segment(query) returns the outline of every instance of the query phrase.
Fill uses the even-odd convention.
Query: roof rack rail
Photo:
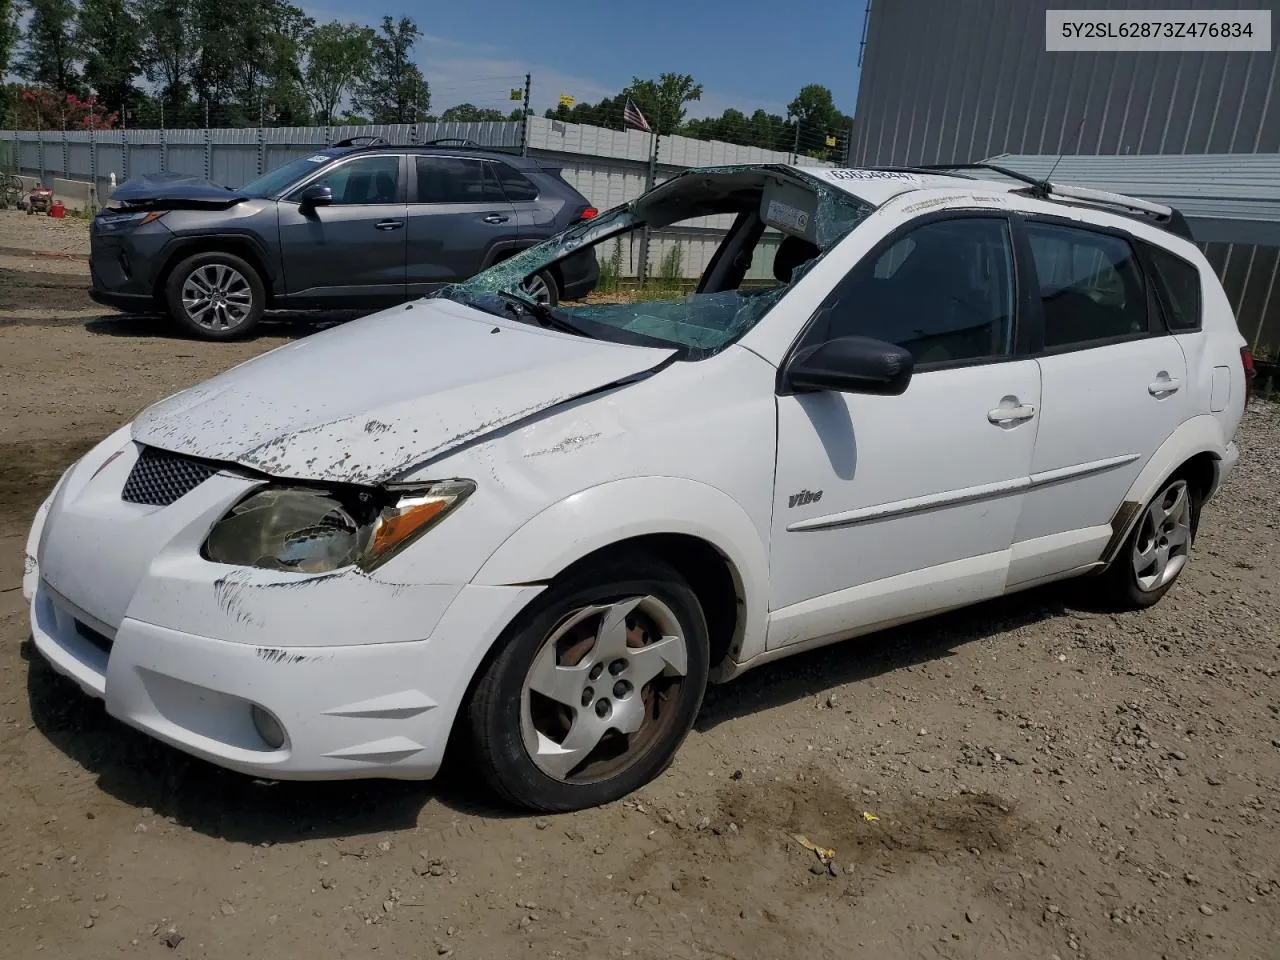
[[[481,148],[479,143],[469,138],[440,138],[424,142],[426,146],[443,146],[447,145],[471,148]]]
[[[921,169],[936,173],[953,170],[987,170],[1026,184],[1026,188],[1014,192],[1025,193],[1038,199],[1056,199],[1068,202],[1077,201],[1090,205],[1112,208],[1127,215],[1141,217],[1188,240],[1193,240],[1189,226],[1180,211],[1166,205],[1109,191],[1051,183],[994,163],[931,164]]]
[[[332,145],[334,147],[353,147],[360,146],[369,147],[386,146],[390,145],[387,140],[379,136],[354,136],[337,142]]]

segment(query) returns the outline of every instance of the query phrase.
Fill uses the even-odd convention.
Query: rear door
[[[507,200],[491,163],[481,158],[434,155],[411,156],[414,187],[408,208],[408,291],[411,298],[425,295],[442,284],[468,279],[507,251],[518,248],[519,230],[514,206]]]
[[[393,153],[361,154],[335,163],[301,184],[278,204],[282,260],[286,291],[291,301],[329,306],[403,301],[405,292],[406,228],[407,211],[405,157]],[[297,197],[312,184],[327,184],[333,192],[332,205],[309,207],[299,204]]]
[[[1187,363],[1179,343],[1164,327],[1152,285],[1127,234],[1049,218],[1027,218],[1024,223],[1032,270],[1027,278],[1039,306],[1035,345],[1042,376],[1042,407],[1028,492],[1017,528],[1009,584],[1026,583],[1065,572],[1098,560],[1110,538],[1112,517],[1149,458],[1188,416]]]
[[[544,196],[535,182],[509,164],[501,161],[492,161],[492,167],[507,199],[512,205],[521,241],[526,243],[537,242],[551,237],[567,224],[566,216],[560,216],[564,206],[562,198]]]

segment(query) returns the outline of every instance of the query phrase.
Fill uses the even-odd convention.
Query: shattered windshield
[[[760,165],[691,170],[672,178],[638,199],[577,225],[463,282],[447,286],[434,294],[493,312],[595,338],[635,344],[678,348],[685,359],[701,359],[725,348],[761,320],[811,268],[873,210],[869,204],[793,169]],[[545,296],[548,286],[561,296]]]

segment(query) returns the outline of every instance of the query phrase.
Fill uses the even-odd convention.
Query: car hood
[[[246,197],[228,188],[198,177],[172,173],[153,173],[130,179],[116,187],[109,198],[112,202],[129,206],[158,207],[172,205],[188,205],[226,207],[246,199]]]
[[[500,318],[448,300],[426,300],[382,312],[271,351],[147,408],[135,419],[131,433],[136,442],[195,457],[237,464],[281,478],[366,484],[389,480],[450,450],[586,394],[653,371],[676,353],[672,350],[616,344],[543,329]]]

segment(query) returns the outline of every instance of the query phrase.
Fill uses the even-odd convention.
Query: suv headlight
[[[273,486],[249,495],[213,526],[203,546],[203,555],[215,563],[303,573],[323,573],[354,565],[369,571],[388,561],[455,509],[476,489],[470,480],[450,480],[361,491],[355,494],[301,487]]]

